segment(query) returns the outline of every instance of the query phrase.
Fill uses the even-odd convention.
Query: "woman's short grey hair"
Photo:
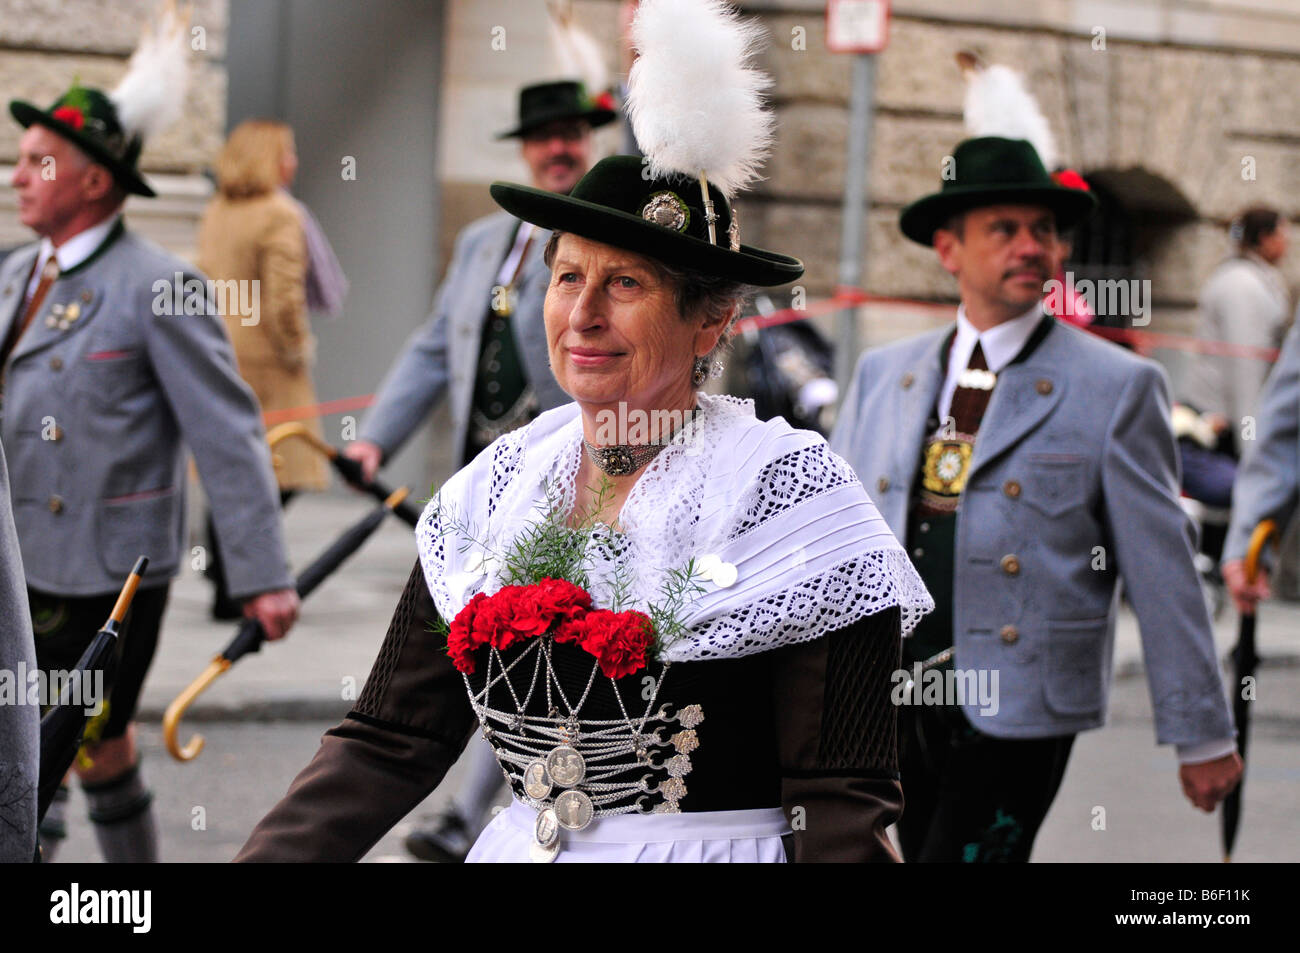
[[[745,302],[756,290],[754,286],[687,268],[666,264],[650,256],[644,256],[674,287],[674,299],[678,312],[685,321],[701,314],[710,323],[727,319],[727,327],[718,344],[708,356],[710,362],[729,347],[731,329],[741,314]],[[544,261],[548,267],[553,267],[559,240],[564,233],[556,230],[551,236],[544,251]]]

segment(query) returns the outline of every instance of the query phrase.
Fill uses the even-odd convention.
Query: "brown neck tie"
[[[42,269],[39,283],[21,315],[11,329],[0,355],[0,369],[4,366],[31,322],[39,311],[52,285],[60,273],[56,255],[51,255]]]
[[[973,436],[978,433],[982,418],[991,398],[992,388],[982,388],[963,386],[959,383],[954,392],[951,404],[950,413],[957,432]],[[987,371],[988,367],[981,344],[977,341],[968,365],[969,370]]]

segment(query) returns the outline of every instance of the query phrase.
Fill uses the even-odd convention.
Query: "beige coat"
[[[231,296],[223,314],[241,374],[255,393],[264,412],[308,406],[317,403],[310,371],[316,343],[310,331],[305,296],[307,257],[304,236],[296,205],[286,194],[276,191],[247,199],[233,200],[219,195],[210,202],[203,215],[199,236],[199,268],[213,281],[258,282],[255,293],[251,284],[242,287],[239,300]],[[288,440],[275,447],[276,475],[281,489],[323,489],[327,484],[327,462],[299,440]],[[320,434],[319,419],[313,418],[303,421]]]

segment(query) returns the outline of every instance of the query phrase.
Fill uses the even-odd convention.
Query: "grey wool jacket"
[[[86,261],[59,276],[2,370],[4,403],[0,434],[9,457],[13,512],[29,586],[55,595],[88,596],[117,592],[139,555],[150,559],[144,586],[159,584],[176,574],[187,551],[184,534],[187,449],[192,453],[211,504],[232,598],[239,599],[292,585],[282,533],[279,499],[258,405],[237,371],[225,328],[210,298],[173,295],[173,286],[206,288],[202,274],[119,225]],[[0,338],[19,317],[39,246],[32,244],[14,251],[0,267]]]

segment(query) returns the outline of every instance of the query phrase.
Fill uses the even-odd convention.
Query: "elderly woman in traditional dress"
[[[512,788],[513,802],[479,835],[469,861],[745,861],[897,859],[885,832],[901,811],[891,690],[903,635],[933,603],[850,467],[815,433],[755,419],[751,402],[699,392],[750,287],[784,285],[803,274],[796,259],[743,245],[728,196],[707,178],[656,171],[637,157],[617,156],[599,162],[567,196],[497,182],[492,195],[509,213],[552,232],[545,256],[553,272],[543,310],[551,367],[572,402],[497,440],[439,490],[417,531],[420,554],[363,695],[241,850],[239,860],[353,860],[431,792],[475,730],[490,741]],[[677,17],[664,0],[646,0],[640,11]]]
[[[482,834],[469,860],[522,860],[558,845],[558,860],[678,860],[891,859],[885,829],[901,812],[890,679],[898,666],[900,633],[930,607],[927,592],[851,470],[817,435],[776,421],[758,422],[749,403],[697,391],[748,286],[785,284],[803,271],[796,260],[742,246],[737,250],[709,243],[701,201],[677,180],[642,179],[640,159],[618,156],[600,162],[568,197],[498,183],[492,194],[506,210],[553,231],[547,254],[553,273],[544,309],[552,369],[574,402],[499,440],[442,488],[419,529],[421,564],[414,569],[366,687],[349,718],[326,734],[320,752],[254,832],[239,858],[245,860],[356,860],[435,787],[474,730],[487,733],[511,782],[515,800]],[[500,589],[501,576],[482,541],[516,539],[556,497],[566,521],[595,523],[592,580],[627,570],[632,606],[650,605],[673,570],[694,558],[699,588],[680,614],[684,634],[632,675],[608,680],[588,650],[542,636],[481,658],[474,674],[459,672],[429,623],[458,616],[478,593]],[[620,447],[612,421],[648,421],[642,442]],[[723,235],[732,226],[728,200],[711,192]],[[613,590],[591,584],[596,606]]]

